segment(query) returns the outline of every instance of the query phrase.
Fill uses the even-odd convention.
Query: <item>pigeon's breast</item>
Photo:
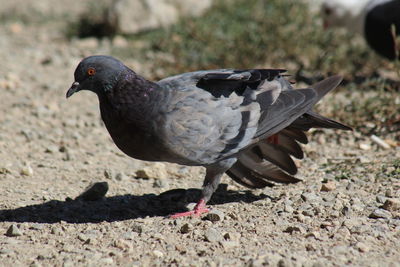
[[[116,121],[113,123],[105,123],[107,129],[114,142],[119,149],[127,155],[133,158],[146,161],[161,161],[189,165],[200,165],[173,153],[165,147],[158,137],[138,126],[133,123],[126,124]]]
[[[114,123],[105,123],[108,131],[114,142],[119,149],[129,156],[137,159],[149,161],[152,160],[159,160],[156,155],[158,155],[152,151],[149,151],[149,140],[152,137],[142,133],[141,129],[132,124],[125,124],[116,122]]]
[[[126,117],[122,111],[112,108],[105,103],[101,103],[100,106],[101,116],[106,127],[113,141],[120,150],[129,156],[138,159],[148,161],[162,161],[162,155],[157,150],[156,140],[151,132],[151,125],[148,125],[141,123],[133,118]]]

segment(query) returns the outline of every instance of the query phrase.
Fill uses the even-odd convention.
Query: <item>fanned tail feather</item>
[[[272,186],[276,183],[294,183],[301,180],[293,176],[297,173],[297,168],[292,158],[302,159],[304,154],[299,143],[307,144],[308,140],[305,132],[312,128],[330,128],[344,130],[352,130],[351,128],[343,124],[330,119],[314,112],[310,109],[304,110],[304,114],[292,120],[289,124],[276,121],[277,114],[267,112],[265,117],[260,119],[261,123],[258,130],[259,139],[249,148],[241,152],[238,156],[237,161],[226,173],[235,181],[245,186],[252,188],[262,188],[266,186]],[[310,87],[316,91],[316,96],[311,106],[315,105],[318,101],[330,91],[338,86],[342,79],[340,76],[332,76]],[[275,133],[277,142],[269,142],[265,137],[271,136],[274,132],[275,127],[282,128]],[[279,100],[283,98],[281,96],[274,105],[280,105]],[[264,126],[266,129],[270,126],[269,130],[263,130]],[[292,99],[283,99],[287,101]]]

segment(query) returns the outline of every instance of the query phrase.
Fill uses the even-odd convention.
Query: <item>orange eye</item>
[[[96,72],[97,71],[93,68],[88,68],[87,73],[89,76],[93,76]]]

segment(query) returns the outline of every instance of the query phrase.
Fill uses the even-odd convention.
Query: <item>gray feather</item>
[[[300,90],[282,91],[275,103],[263,110],[263,112],[260,118],[259,126],[257,130],[256,137],[262,138],[268,136],[270,136],[276,133],[290,125],[294,121],[308,110],[312,104],[314,100],[316,95],[314,89],[298,89]]]
[[[298,129],[296,129],[291,126],[280,131],[280,134],[285,135],[303,144],[307,144],[308,143],[308,139],[305,133],[302,131]]]
[[[295,164],[289,155],[283,151],[272,145],[267,143],[268,142],[259,142],[256,146],[251,149],[254,151],[260,154],[261,157],[273,163],[290,174],[292,174],[293,175],[297,173],[297,168]]]
[[[340,84],[343,79],[343,77],[339,75],[335,75],[337,76],[332,76],[325,79],[312,85],[311,88],[313,88],[317,93],[317,98],[314,100],[316,101],[314,104],[318,102],[321,99],[330,91],[335,88]]]
[[[231,178],[240,184],[252,188],[263,188],[267,186],[272,186],[274,185],[261,177],[257,175],[253,171],[242,164],[241,161],[238,161],[226,172]]]
[[[302,159],[304,156],[304,154],[299,144],[292,138],[280,132],[281,133],[277,134],[278,144],[274,144],[272,145],[283,151],[293,156],[298,159]],[[268,142],[265,140],[263,141],[259,141],[262,142]]]

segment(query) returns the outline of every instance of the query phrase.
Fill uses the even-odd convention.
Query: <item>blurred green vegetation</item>
[[[222,68],[253,68],[257,66],[263,67],[288,68],[291,74],[295,74],[299,72],[314,73],[307,78],[317,78],[333,73],[351,73],[355,75],[360,75],[364,72],[370,72],[373,65],[367,62],[376,62],[378,58],[361,43],[355,43],[352,36],[343,32],[323,31],[319,17],[310,14],[308,6],[300,1],[280,0],[218,0],[212,9],[201,18],[184,18],[177,24],[167,29],[162,29],[130,37],[135,40],[141,40],[148,43],[144,48],[145,59],[153,61],[154,68],[162,68],[166,75],[199,69]],[[129,55],[129,51],[118,50],[115,54]],[[166,58],[165,54],[171,55]]]
[[[320,18],[315,14],[310,13],[308,6],[301,1],[285,0],[217,0],[212,8],[200,18],[183,18],[177,24],[165,29],[161,29],[126,37],[131,45],[125,48],[113,48],[112,54],[122,59],[131,58],[145,62],[150,67],[153,79],[162,78],[169,75],[201,69],[230,68],[285,68],[295,81],[310,84],[330,75],[339,74],[344,76],[343,86],[336,91],[344,91],[347,101],[331,101],[321,108],[321,113],[348,124],[367,134],[399,131],[400,127],[400,110],[399,97],[400,87],[398,74],[396,75],[396,65],[381,58],[368,48],[361,38],[348,33],[344,30],[324,30]],[[393,79],[382,78],[381,70],[395,74]]]

